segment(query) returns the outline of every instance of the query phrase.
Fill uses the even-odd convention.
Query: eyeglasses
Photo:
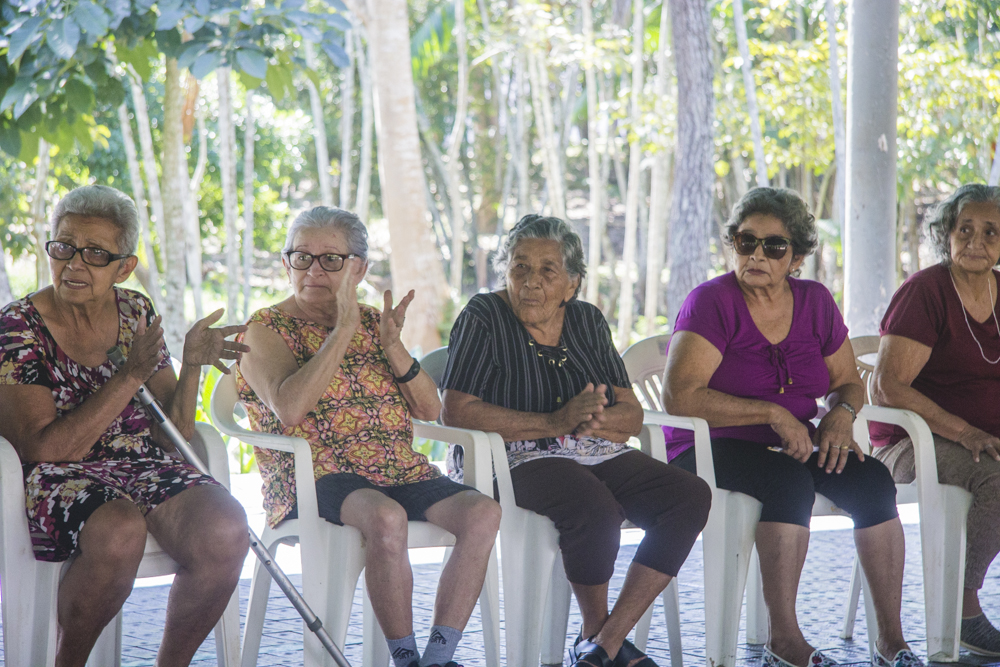
[[[64,261],[69,261],[79,252],[84,263],[97,267],[106,267],[111,261],[129,258],[131,254],[115,254],[97,247],[78,248],[68,243],[57,241],[50,241],[45,244],[46,253],[53,259]]]
[[[308,270],[312,265],[314,260],[319,260],[319,265],[324,271],[331,272],[336,272],[342,269],[346,260],[352,258],[358,258],[361,256],[354,254],[340,254],[330,253],[319,255],[314,255],[299,251],[291,251],[284,253],[288,258],[289,264],[293,269],[302,270]]]
[[[781,259],[785,256],[791,244],[791,239],[778,236],[771,236],[761,239],[748,232],[738,232],[732,236],[733,247],[737,254],[745,256],[754,255],[757,246],[761,246],[765,257],[776,260]]]

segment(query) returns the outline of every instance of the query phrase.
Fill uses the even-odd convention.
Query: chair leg
[[[332,527],[322,531],[323,535],[307,538],[308,546],[303,545],[303,592],[307,602],[323,623],[334,642],[340,647],[344,646],[353,600],[359,577],[364,567],[365,554],[360,531],[347,527]],[[304,628],[305,640],[304,667],[336,667],[333,659],[322,646],[313,633]]]
[[[87,662],[88,667],[121,667],[121,654],[123,614],[120,610],[115,618],[105,627],[92,650]]]
[[[645,651],[650,631],[655,605],[655,600],[645,611],[637,622],[634,629],[634,636],[632,642],[639,650]],[[667,617],[669,625],[669,614]],[[663,600],[666,601],[666,596]]]
[[[552,521],[520,509],[517,517],[511,517],[512,512],[505,513],[501,523],[501,565],[504,588],[504,614],[506,649],[506,666],[511,667],[537,667],[539,663],[542,618],[544,610],[544,598],[538,591],[548,591],[552,570],[552,565],[558,554],[558,534]]]
[[[766,605],[763,595],[763,586],[760,571],[759,554],[754,546],[751,558],[746,588],[746,632],[748,644],[763,644],[767,642],[769,630]]]
[[[240,661],[240,626],[239,591],[237,587],[215,628],[215,641],[218,667],[237,667]]]
[[[363,667],[388,667],[390,656],[385,636],[375,615],[368,593],[366,584],[362,584],[363,588]]]
[[[864,593],[864,598],[866,618],[866,624],[868,636],[869,655],[874,656],[875,643],[878,636],[878,626],[875,608],[868,582],[862,571],[860,576]]]
[[[563,661],[563,654],[565,650],[572,591],[566,575],[561,557],[557,556],[554,561],[552,569],[552,575],[543,618],[541,640],[541,665],[561,665]]]
[[[484,641],[485,658],[487,667],[500,667],[500,639],[499,582],[497,551],[495,545],[489,558],[486,576],[481,594],[479,599]]]
[[[255,667],[257,663],[270,590],[272,578],[259,559],[255,567],[250,589],[241,650],[241,667]],[[278,545],[270,545],[269,550],[274,556],[273,549]]]
[[[683,667],[683,655],[680,622],[680,612],[678,582],[676,576],[661,595],[667,629],[671,660],[671,667]]]
[[[849,640],[853,638],[853,632],[856,620],[856,616],[862,584],[862,575],[859,558],[856,554],[854,561],[851,578],[850,587],[846,601],[845,600],[844,622],[840,636],[842,639]]]
[[[928,660],[935,662],[956,662],[959,656],[962,601],[964,590],[967,515],[972,499],[971,494],[960,487],[941,485],[941,508],[930,508],[921,503],[921,543],[923,567]]]

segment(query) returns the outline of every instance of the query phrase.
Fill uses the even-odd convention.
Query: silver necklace
[[[980,342],[976,337],[969,322],[967,313],[960,293],[955,282],[954,276],[949,268],[949,274],[962,308],[963,315],[969,331],[980,350],[982,357],[988,364],[995,365],[1000,362],[1000,356],[995,360],[991,360],[986,357]],[[996,308],[993,304],[993,297],[991,284],[989,280],[989,276],[987,276],[987,283],[994,320],[997,325],[998,336],[1000,336],[1000,321],[997,320]]]

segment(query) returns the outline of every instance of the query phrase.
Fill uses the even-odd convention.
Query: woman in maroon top
[[[968,516],[965,585],[961,641],[971,652],[1000,657],[1000,633],[984,615],[977,597],[990,564],[1000,551],[1000,330],[996,308],[998,285],[996,266],[1000,260],[1000,188],[976,184],[961,187],[931,215],[930,230],[943,262],[914,274],[897,290],[881,323],[881,342],[875,368],[872,402],[919,413],[933,432],[940,483],[961,486],[973,493],[973,503]],[[897,482],[911,483],[915,476],[913,445],[903,432],[887,425],[871,425],[875,456],[887,464]]]

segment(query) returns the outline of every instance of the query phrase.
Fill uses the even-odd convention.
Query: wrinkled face
[[[137,257],[131,256],[123,260],[113,260],[105,267],[96,267],[83,262],[81,253],[77,252],[70,260],[60,260],[49,257],[49,261],[54,287],[60,299],[70,303],[81,304],[101,298],[109,292],[114,284],[124,282],[135,268]],[[104,218],[69,214],[62,219],[52,240],[66,243],[80,249],[87,247],[95,247],[118,255],[118,231],[111,221]]]
[[[765,256],[762,248],[759,244],[751,255],[741,255],[734,252],[736,263],[735,273],[738,280],[749,287],[771,287],[779,284],[786,279],[789,274],[800,267],[805,256],[794,255],[790,245],[784,256],[779,259],[771,259]],[[790,234],[782,221],[774,216],[763,214],[755,214],[747,217],[736,231],[751,234],[760,240],[772,236],[790,238]]]
[[[525,239],[518,242],[512,252],[506,273],[507,293],[513,312],[524,325],[543,325],[555,316],[562,303],[572,298],[579,284],[579,278],[571,278],[565,269],[561,246],[558,241],[547,239]]]
[[[950,251],[953,264],[966,271],[975,272],[986,271],[1000,260],[1000,207],[990,202],[974,202],[965,205],[958,214],[955,225],[950,234]]]
[[[282,261],[290,278],[296,300],[305,303],[313,304],[334,303],[342,280],[352,280],[357,284],[364,275],[367,266],[366,262],[358,258],[347,259],[341,270],[334,272],[325,271],[320,265],[319,259],[314,258],[307,270],[291,269],[287,255],[282,254]],[[304,228],[296,234],[291,250],[315,255],[332,254],[350,255],[346,236],[341,230],[333,228]]]

